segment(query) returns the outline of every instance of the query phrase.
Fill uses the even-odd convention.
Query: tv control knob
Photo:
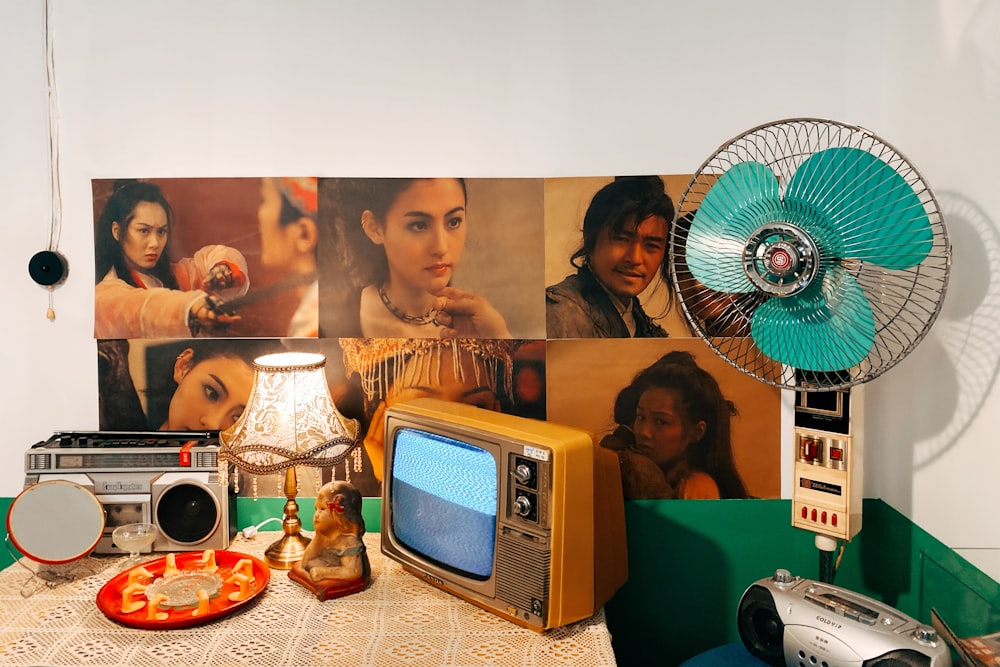
[[[786,569],[777,569],[774,574],[772,578],[772,582],[779,584],[788,584],[793,582],[794,578],[792,574]]]
[[[517,481],[522,484],[528,484],[532,479],[532,470],[527,464],[519,464],[513,469],[513,474]]]
[[[520,516],[528,516],[531,512],[532,508],[532,504],[530,500],[524,496],[518,496],[514,502],[514,512]]]

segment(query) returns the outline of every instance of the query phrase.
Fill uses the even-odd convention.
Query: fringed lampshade
[[[266,549],[265,555],[270,565],[280,569],[288,569],[301,558],[309,539],[301,533],[301,522],[298,516],[296,466],[329,467],[341,462],[358,444],[358,422],[344,417],[337,409],[331,397],[325,375],[326,358],[321,354],[290,352],[260,356],[254,361],[255,377],[247,407],[234,425],[220,433],[219,478],[221,484],[228,484],[229,465],[250,475],[266,475],[285,471],[284,491],[287,501],[284,507],[283,537]]]

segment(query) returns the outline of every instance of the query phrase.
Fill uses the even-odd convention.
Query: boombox
[[[842,588],[793,576],[786,570],[778,569],[772,577],[755,582],[743,594],[738,611],[738,630],[743,643],[752,655],[775,667],[807,665],[874,667],[950,667],[952,663],[948,646],[932,627],[922,624],[894,609],[869,598]]]
[[[25,462],[25,488],[46,481],[61,480],[79,485],[94,494],[104,511],[104,529],[94,553],[123,553],[112,543],[111,534],[114,528],[127,523],[146,522],[157,525],[159,532],[152,551],[222,550],[227,548],[236,533],[235,497],[226,486],[218,484],[218,433],[162,432],[59,432],[28,449]]]

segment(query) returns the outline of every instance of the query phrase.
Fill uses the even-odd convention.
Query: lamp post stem
[[[269,565],[274,568],[289,570],[294,563],[301,560],[306,547],[311,539],[301,534],[301,521],[298,516],[299,509],[296,499],[298,486],[295,465],[286,469],[283,491],[287,500],[284,506],[284,516],[282,524],[283,536],[266,549],[265,556]]]

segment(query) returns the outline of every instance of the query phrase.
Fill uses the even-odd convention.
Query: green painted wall
[[[789,500],[727,500],[719,501],[628,501],[626,511],[630,580],[605,607],[620,666],[679,663],[715,646],[740,641],[735,618],[739,599],[747,586],[783,567],[802,577],[818,579],[819,559],[812,534],[792,527]],[[845,548],[834,583],[875,598],[927,623],[934,606],[961,636],[1000,630],[1000,586],[881,500],[869,499],[864,504],[862,531]],[[242,529],[282,515],[284,498],[237,499],[238,526]],[[381,501],[366,499],[363,510],[368,532],[379,532]],[[311,530],[312,505],[310,499],[300,499],[300,515],[306,530]],[[5,549],[0,558],[3,567],[13,562]],[[278,530],[280,524],[271,522],[261,530]],[[9,498],[0,500],[5,517]]]
[[[279,519],[283,516],[284,498],[264,497],[256,499],[241,497],[237,497],[238,528],[242,529],[249,526],[256,526],[273,518]],[[362,507],[362,514],[364,518],[367,532],[380,532],[380,521],[381,501],[377,498],[365,498]],[[312,530],[313,498],[300,498],[296,500],[299,505],[299,518],[305,530]],[[259,529],[263,531],[271,531],[280,530],[280,522],[271,521]]]
[[[0,551],[0,569],[4,568],[13,563],[14,559],[11,553],[13,549],[6,540],[6,519],[5,519],[3,526],[4,530],[5,548]],[[5,518],[6,518],[9,508],[14,498],[0,498],[0,511],[2,511]]]

